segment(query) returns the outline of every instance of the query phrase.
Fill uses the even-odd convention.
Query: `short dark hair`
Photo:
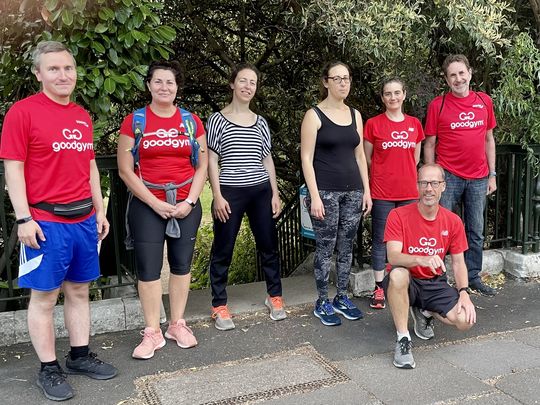
[[[351,69],[347,64],[340,61],[330,61],[325,63],[321,71],[321,75],[320,92],[321,99],[325,99],[328,95],[328,89],[322,83],[328,81],[329,72],[333,67],[340,66],[344,66],[348,71],[350,77],[351,75]]]
[[[382,80],[380,88],[380,95],[383,96],[385,86],[390,83],[398,83],[402,86],[402,90],[406,92],[406,86],[404,81],[400,78],[396,76],[392,76],[394,77],[387,77]]]
[[[260,72],[255,65],[248,63],[241,63],[236,65],[235,65],[231,71],[229,78],[229,83],[231,84],[235,82],[237,76],[240,72],[241,71],[247,69],[252,71],[256,74],[257,80],[259,83],[261,74]]]
[[[446,77],[449,65],[455,62],[460,62],[464,64],[468,70],[472,70],[469,62],[466,56],[462,54],[451,54],[447,56],[443,62],[442,67],[444,74]]]
[[[176,85],[180,88],[183,87],[184,81],[184,74],[181,66],[178,61],[167,61],[161,60],[163,61],[153,61],[149,66],[145,81],[148,84],[151,80],[155,71],[159,69],[164,70],[168,70],[172,72],[175,78]]]

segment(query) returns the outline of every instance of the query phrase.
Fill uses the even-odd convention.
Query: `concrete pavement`
[[[104,360],[113,362],[121,371],[117,377],[108,381],[95,381],[82,376],[68,376],[77,395],[68,404],[230,404],[259,402],[273,404],[410,404],[448,404],[459,403],[492,404],[540,404],[540,285],[537,281],[525,282],[508,279],[495,298],[472,296],[478,311],[478,324],[468,332],[463,333],[436,322],[435,339],[425,342],[413,337],[413,351],[417,365],[415,370],[398,370],[392,364],[395,334],[389,310],[376,311],[369,309],[367,297],[353,299],[365,313],[365,318],[356,322],[345,321],[340,327],[325,327],[311,314],[315,293],[314,281],[310,276],[284,279],[284,295],[289,313],[288,319],[280,322],[271,321],[263,304],[265,292],[263,283],[229,287],[229,304],[235,315],[236,330],[223,332],[216,330],[209,318],[210,300],[208,291],[196,291],[191,294],[186,315],[199,342],[197,348],[182,350],[171,341],[150,360],[138,362],[129,356],[139,341],[138,330],[97,335],[91,339],[91,347]],[[0,348],[0,402],[5,405],[49,403],[34,384],[38,363],[30,343]],[[62,361],[70,346],[66,338],[58,341],[58,357]]]

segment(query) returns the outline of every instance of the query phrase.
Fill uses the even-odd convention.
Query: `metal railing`
[[[534,175],[531,167],[528,163],[526,153],[519,145],[498,145],[497,152],[498,192],[487,199],[485,219],[486,248],[518,248],[523,253],[540,251],[540,177]],[[107,284],[99,280],[94,289],[105,290],[134,284],[135,276],[133,254],[125,250],[124,245],[125,232],[124,219],[127,196],[126,187],[119,177],[115,155],[96,158],[102,178],[107,203],[107,216],[111,225],[110,233],[101,246],[100,263],[102,274],[106,276]],[[17,228],[12,208],[6,193],[3,163],[0,160],[0,254],[0,312],[6,309],[7,302],[23,309],[28,298],[28,292],[17,287],[15,283],[18,259]],[[277,221],[277,227],[282,277],[287,277],[296,269],[313,249],[314,241],[300,236],[300,212],[299,197],[297,193],[285,206]],[[369,260],[370,243],[370,220],[361,222],[358,241],[355,250],[355,260],[360,267]],[[540,157],[540,145],[532,147],[535,156]],[[260,266],[257,270],[257,279],[262,281],[263,275]]]

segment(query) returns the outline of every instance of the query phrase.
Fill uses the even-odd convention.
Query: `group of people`
[[[326,326],[340,325],[339,314],[352,321],[364,316],[347,295],[354,240],[362,215],[373,214],[373,261],[376,284],[370,306],[385,309],[387,297],[398,335],[393,364],[404,369],[415,367],[407,323],[410,310],[416,335],[423,339],[433,338],[433,317],[464,330],[475,324],[476,315],[468,294],[469,287],[489,296],[495,293],[478,278],[482,262],[482,217],[486,194],[496,190],[495,173],[494,115],[491,99],[484,93],[474,93],[469,88],[472,71],[464,55],[451,55],[442,66],[451,91],[430,103],[424,132],[418,119],[403,113],[406,85],[398,78],[385,79],[380,90],[385,112],[363,123],[359,112],[345,104],[353,80],[347,64],[332,61],[324,67],[321,79],[322,101],[306,113],[301,128],[301,162],[309,194],[308,203],[316,238],[314,269],[318,297],[313,313]],[[170,339],[182,348],[194,347],[198,341],[183,317],[189,293],[191,263],[202,212],[199,198],[208,176],[213,194],[214,239],[209,266],[212,296],[211,315],[218,330],[229,330],[235,327],[227,302],[226,286],[236,237],[246,213],[265,275],[267,294],[264,302],[273,321],[285,320],[275,219],[280,214],[281,204],[271,152],[271,136],[267,121],[249,108],[260,81],[259,71],[249,63],[236,66],[228,82],[232,93],[230,104],[210,116],[205,127],[198,116],[175,105],[183,81],[182,69],[177,62],[151,62],[145,81],[152,102],[128,115],[121,124],[117,153],[119,172],[130,193],[126,214],[126,248],[134,250],[139,293],[145,324],[141,341],[131,356],[147,360]],[[61,42],[47,41],[39,43],[33,53],[33,72],[41,84],[42,92],[15,103],[5,116],[0,143],[0,156],[4,161],[8,191],[15,211],[20,247],[19,286],[32,290],[27,318],[30,337],[41,364],[37,384],[49,400],[66,400],[74,395],[64,373],[85,375],[95,379],[111,379],[118,371],[89,350],[89,283],[99,277],[98,244],[109,232],[93,148],[92,123],[88,112],[70,100],[77,81],[75,58]],[[64,314],[71,347],[63,369],[56,358],[53,312],[60,290],[64,293]],[[160,328],[161,274],[165,241],[170,269],[169,287],[170,317],[165,334]],[[337,295],[329,300],[329,271],[336,250]],[[457,287],[447,284],[444,256],[450,253]],[[463,203],[465,226],[451,210],[459,203]],[[424,166],[416,171],[424,138]]]

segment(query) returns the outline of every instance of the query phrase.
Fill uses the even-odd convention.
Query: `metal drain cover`
[[[264,400],[294,393],[306,392],[348,381],[349,377],[325,359],[311,345],[305,345],[296,349],[238,361],[223,363],[200,368],[179,370],[174,372],[142,377],[135,381],[139,397],[133,402],[151,405],[167,405],[194,404],[215,405],[242,404]]]

